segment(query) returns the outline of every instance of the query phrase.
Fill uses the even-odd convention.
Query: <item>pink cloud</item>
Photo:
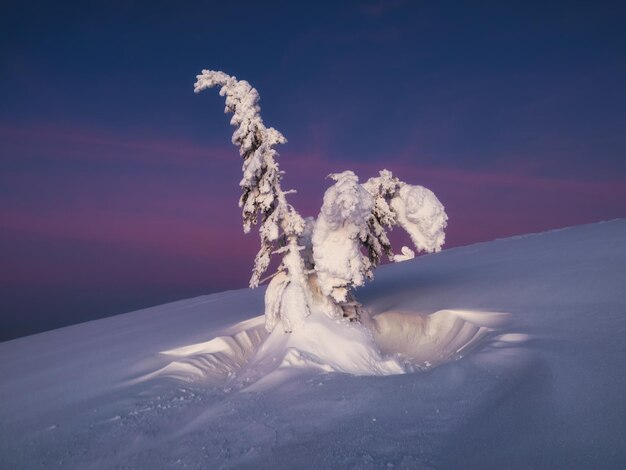
[[[18,126],[0,122],[0,134],[7,156],[13,152],[38,151],[37,157],[58,160],[130,160],[152,165],[172,164],[181,165],[193,165],[206,159],[229,161],[238,157],[235,147],[229,145],[209,146],[197,144],[185,139],[165,138],[158,135],[129,136],[121,133],[108,132],[91,128],[50,124],[39,124],[28,126]]]
[[[57,210],[51,210],[26,212],[3,210],[3,218],[0,226],[13,230],[43,235],[47,237],[81,241],[91,241],[105,243],[112,243],[145,250],[187,257],[210,257],[218,262],[228,258],[229,254],[238,251],[242,244],[243,235],[238,227],[223,227],[200,221],[161,215],[126,213],[119,210],[76,210],[69,212]]]

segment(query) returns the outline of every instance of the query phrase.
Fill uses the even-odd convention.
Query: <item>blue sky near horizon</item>
[[[289,142],[280,148],[286,186],[299,189],[293,203],[307,215],[316,215],[329,173],[354,168],[363,180],[386,167],[409,182],[430,187],[445,204],[450,216],[448,247],[513,235],[626,216],[626,7],[620,2],[417,2],[393,0],[386,2],[26,2],[4,2],[0,9],[0,229],[1,263],[0,276],[1,340],[172,300],[246,285],[258,242],[256,234],[242,235],[238,205],[240,164],[218,91],[193,94],[194,76],[204,68],[219,69],[247,80],[259,90],[264,120],[284,133]]]

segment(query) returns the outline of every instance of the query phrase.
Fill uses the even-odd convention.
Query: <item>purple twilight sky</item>
[[[243,235],[238,204],[241,165],[217,89],[194,96],[193,81],[202,68],[218,69],[247,80],[260,91],[264,121],[284,133],[289,142],[280,148],[285,187],[298,189],[293,204],[305,215],[316,215],[330,173],[353,168],[363,181],[385,167],[408,182],[432,188],[450,214],[447,248],[509,236],[626,216],[626,46],[625,9],[622,2],[390,2],[4,2],[0,9],[0,247],[0,340],[187,297],[246,286],[258,242],[257,234]]]

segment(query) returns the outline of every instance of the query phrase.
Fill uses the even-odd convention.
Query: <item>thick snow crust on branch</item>
[[[401,250],[401,254],[399,255],[394,255],[393,257],[393,261],[396,262],[400,262],[409,260],[414,258],[415,254],[413,250],[406,246],[403,246]]]
[[[421,186],[404,184],[391,201],[391,206],[397,217],[397,222],[410,236],[418,251],[431,252],[439,252],[445,241],[445,229],[448,219],[443,206],[433,192]]]
[[[369,235],[368,221],[374,205],[373,198],[358,182],[358,178],[351,170],[329,176],[337,182],[325,192],[321,210],[314,228],[312,240],[315,268],[322,292],[333,297],[338,302],[346,301],[349,288],[355,285],[359,286],[364,284],[365,279],[371,277],[371,263],[368,257],[362,254],[360,248]]]

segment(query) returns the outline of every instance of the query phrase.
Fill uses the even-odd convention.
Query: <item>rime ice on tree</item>
[[[418,251],[433,252],[439,251],[444,242],[447,217],[443,206],[432,192],[425,188],[404,183],[385,170],[362,184],[352,170],[330,175],[335,182],[325,193],[322,207],[317,219],[304,219],[286,200],[287,193],[281,188],[282,173],[275,158],[278,154],[274,147],[287,141],[279,131],[265,126],[260,115],[259,94],[249,83],[218,71],[203,70],[195,84],[195,92],[220,85],[220,95],[226,97],[225,113],[233,113],[230,123],[237,128],[232,137],[233,144],[238,146],[243,162],[242,194],[239,203],[242,210],[244,233],[260,221],[261,247],[256,257],[249,287],[258,287],[274,253],[282,256],[281,264],[268,285],[265,300],[266,329],[271,332],[280,322],[285,332],[296,330],[310,313],[358,319],[359,306],[351,292],[353,287],[363,285],[366,279],[373,279],[373,271],[386,254],[390,260],[400,261],[413,257],[413,251],[403,246],[403,255],[394,257],[387,233],[393,226],[399,226],[408,232]]]

